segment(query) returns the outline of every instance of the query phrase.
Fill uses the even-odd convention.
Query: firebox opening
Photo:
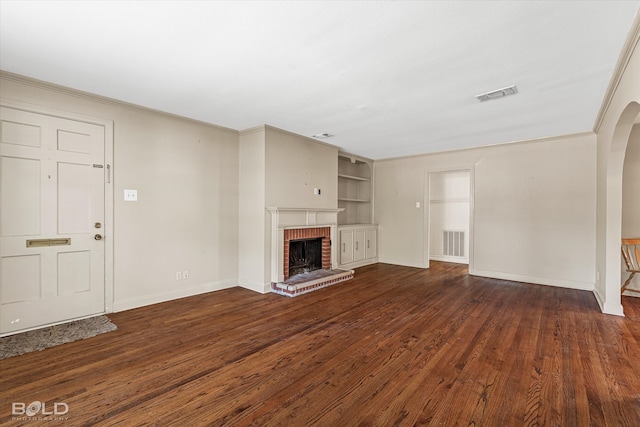
[[[321,269],[322,269],[322,238],[310,239],[292,240],[289,244],[289,277],[299,274]]]

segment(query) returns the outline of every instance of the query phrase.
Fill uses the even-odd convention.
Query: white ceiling
[[[119,2],[97,1],[0,1],[0,69],[7,71],[238,130],[267,124],[307,136],[328,131],[336,136],[325,141],[351,152],[375,159],[441,151],[582,132],[591,131],[640,1],[322,1],[314,2],[292,1],[125,1]],[[518,86],[518,95],[479,104],[474,95],[514,84]]]

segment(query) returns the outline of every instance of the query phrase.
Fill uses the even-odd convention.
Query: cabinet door
[[[354,230],[340,230],[340,260],[339,264],[346,264],[354,261]]]
[[[371,228],[366,230],[365,235],[366,242],[365,253],[365,258],[369,259],[377,257],[377,229]]]
[[[356,229],[354,238],[353,261],[362,261],[365,257],[366,242],[365,239],[365,229]]]

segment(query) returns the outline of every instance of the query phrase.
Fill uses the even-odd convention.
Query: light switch
[[[416,202],[415,204],[416,208],[420,208],[421,204],[420,202]]]
[[[124,192],[124,201],[137,201],[137,190],[127,189],[125,189]]]

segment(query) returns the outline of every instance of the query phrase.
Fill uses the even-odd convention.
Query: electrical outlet
[[[186,270],[182,272],[182,278],[186,280],[187,279],[189,279],[189,272],[190,271]]]
[[[137,201],[137,190],[129,189],[125,189],[124,192],[124,201],[130,201],[134,202]]]
[[[176,280],[182,280],[182,273],[180,272],[176,272]]]

